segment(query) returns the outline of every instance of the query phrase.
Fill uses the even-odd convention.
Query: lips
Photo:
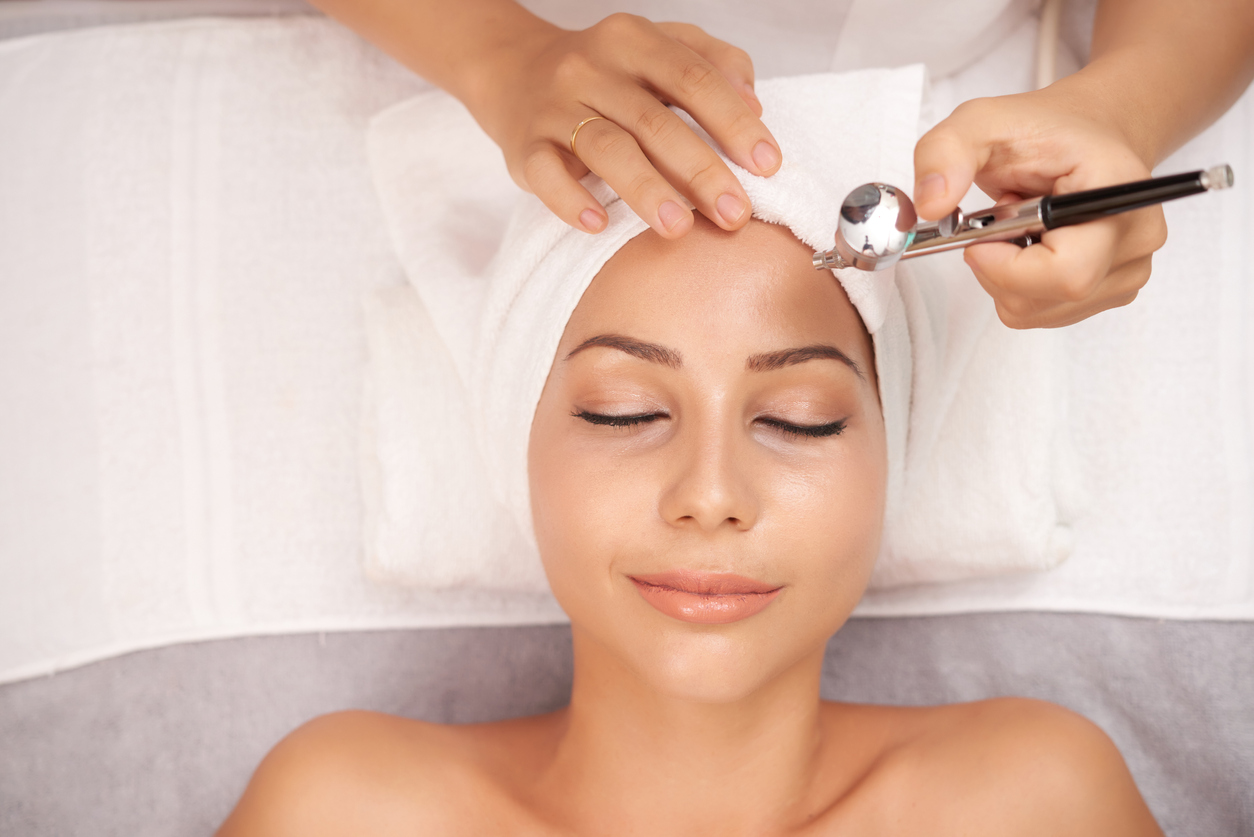
[[[783,588],[733,574],[674,571],[670,572],[630,576],[642,597],[663,614],[682,621],[701,624],[726,624],[742,620],[761,612]]]

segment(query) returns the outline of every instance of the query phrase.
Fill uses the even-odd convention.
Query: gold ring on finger
[[[577,124],[572,132],[570,140],[571,153],[578,157],[575,147],[576,139],[579,132],[585,125],[592,121],[600,119],[605,119],[605,117],[600,115],[593,115],[583,120]]]

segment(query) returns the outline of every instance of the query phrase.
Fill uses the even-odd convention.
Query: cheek
[[[641,521],[650,508],[641,488],[649,483],[601,450],[594,450],[578,432],[570,432],[569,417],[561,414],[542,421],[539,415],[533,429],[529,461],[529,473],[533,523],[539,550],[552,590],[567,612],[580,609],[580,600],[592,600],[610,584],[615,556],[638,536]]]
[[[886,465],[883,444],[878,434],[868,434],[867,438],[847,440],[835,455],[823,457],[790,469],[781,469],[772,504],[776,521],[772,528],[781,542],[781,551],[792,556],[798,577],[800,597],[807,600],[805,606],[831,616],[841,609],[831,607],[839,601],[857,602],[869,578],[880,545],[884,508]]]

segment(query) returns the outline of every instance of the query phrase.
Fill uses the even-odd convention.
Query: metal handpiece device
[[[833,249],[813,255],[815,269],[851,267],[866,271],[886,269],[898,261],[990,241],[1013,241],[1027,247],[1044,231],[1089,221],[1207,191],[1232,187],[1234,176],[1230,165],[1219,165],[1209,169],[1068,194],[1038,197],[965,214],[959,209],[938,221],[919,224],[912,202],[903,190],[884,183],[868,183],[854,189],[843,202]]]

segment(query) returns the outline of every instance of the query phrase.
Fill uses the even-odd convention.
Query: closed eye
[[[655,413],[631,415],[615,415],[599,414],[580,410],[572,413],[571,415],[595,425],[618,427],[628,427],[650,423],[659,419],[670,417],[664,413]]]
[[[839,435],[845,428],[847,424],[847,419],[819,425],[798,425],[775,419],[762,417],[756,420],[767,426],[789,435],[817,438]]]

